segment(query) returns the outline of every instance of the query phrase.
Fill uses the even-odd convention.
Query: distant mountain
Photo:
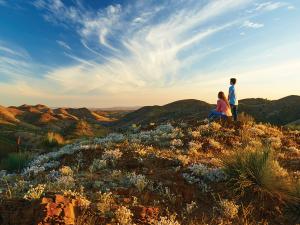
[[[181,100],[162,106],[146,106],[139,109],[126,115],[113,124],[117,127],[129,126],[133,124],[148,124],[152,122],[163,122],[175,120],[205,119],[209,113],[211,109],[215,107],[214,105],[198,100],[191,99],[189,100]],[[260,98],[256,98],[244,99],[239,101],[239,112],[244,112],[254,117],[257,122],[267,122],[278,125],[283,125],[300,119],[300,96],[293,95],[277,100],[268,100]]]
[[[186,100],[182,100],[178,101],[162,106],[146,106],[139,109],[133,112],[129,113],[119,120],[115,122],[114,126],[121,127],[128,126],[134,124],[148,124],[153,122],[158,123],[173,120],[185,120],[189,119],[198,118],[202,119],[206,117],[208,113],[211,109],[212,105],[202,101],[193,99]]]
[[[117,107],[101,108],[90,108],[90,110],[95,111],[132,111],[137,110],[142,107],[140,106],[127,106],[129,107],[123,106],[119,106],[121,107]]]
[[[16,123],[21,123],[23,122],[38,126],[49,125],[49,123],[59,123],[65,121],[73,121],[86,120],[92,122],[98,122],[96,121],[105,122],[112,120],[108,118],[91,111],[86,108],[62,108],[52,109],[44,105],[37,104],[39,105],[22,105],[18,107],[15,106],[7,107],[0,106],[0,119],[4,121]]]
[[[54,132],[58,133],[67,139],[80,138],[84,136],[103,135],[108,129],[102,125],[113,120],[97,113],[98,112],[93,112],[86,108],[62,108],[52,109],[44,105],[39,104],[37,105],[26,105],[6,107],[0,106],[0,156],[16,149],[16,141],[18,137],[21,137],[21,142],[24,148],[37,148],[43,140],[48,132]]]
[[[268,122],[272,124],[281,125],[285,125],[294,121],[300,119],[300,96],[292,95],[277,100],[255,99],[254,98],[250,99],[244,99],[239,101],[239,111],[244,112],[254,117],[256,121],[261,122]]]

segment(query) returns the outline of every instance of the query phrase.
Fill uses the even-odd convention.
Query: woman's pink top
[[[224,100],[220,99],[217,102],[217,106],[216,111],[224,113],[224,115],[228,116],[232,116],[230,105],[229,107]]]

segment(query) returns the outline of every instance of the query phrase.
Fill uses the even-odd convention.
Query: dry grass
[[[54,132],[48,132],[47,134],[44,142],[47,146],[52,147],[63,145],[65,142],[64,138],[59,134]]]
[[[225,172],[230,178],[229,182],[240,195],[249,194],[253,195],[254,194],[261,199],[266,199],[275,198],[279,200],[289,200],[291,197],[291,183],[289,179],[282,177],[282,171],[278,164],[274,159],[271,150],[267,148],[259,149],[247,149],[235,152],[228,157],[224,161],[224,168]]]

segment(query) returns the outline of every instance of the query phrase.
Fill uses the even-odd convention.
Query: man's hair
[[[230,82],[235,85],[237,80],[235,79],[237,78],[232,78],[231,77]]]

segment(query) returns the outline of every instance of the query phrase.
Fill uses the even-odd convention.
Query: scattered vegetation
[[[299,165],[299,133],[286,129],[282,129],[266,124],[258,124],[248,118],[243,123],[232,126],[214,122],[209,124],[203,121],[197,121],[161,124],[155,123],[145,127],[139,126],[122,133],[111,133],[104,137],[100,137],[80,139],[60,147],[53,151],[36,155],[23,169],[16,173],[0,171],[0,200],[24,198],[29,201],[53,194],[59,194],[71,199],[75,199],[80,209],[75,221],[79,224],[153,224],[157,225],[228,224],[297,224],[299,209],[300,178]]]

